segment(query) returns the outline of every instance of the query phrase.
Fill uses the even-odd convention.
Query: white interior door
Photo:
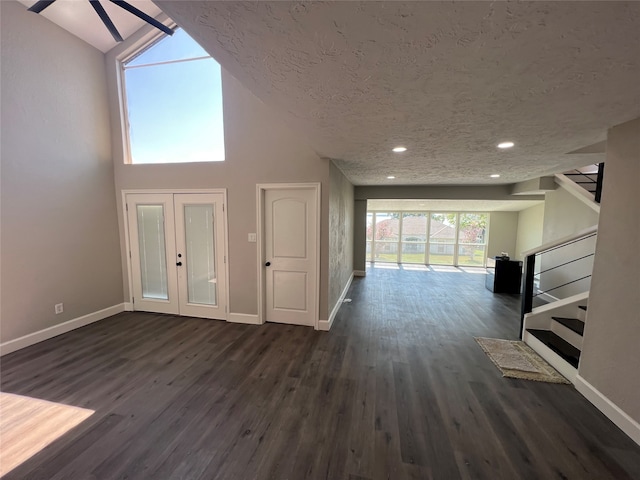
[[[317,319],[317,281],[318,230],[317,223],[318,191],[316,186],[309,188],[286,188],[266,189],[264,196],[264,238],[266,315],[266,321],[302,325],[314,326]]]
[[[224,193],[209,194],[127,194],[126,200],[129,231],[133,302],[134,310],[222,319],[226,319],[226,279]]]
[[[129,194],[126,199],[127,211],[130,239],[130,252],[132,276],[132,288],[135,310],[163,313],[178,314],[179,308],[177,287],[177,273],[175,265],[175,247],[173,194]]]
[[[223,247],[225,240],[224,231],[223,194],[176,194],[174,198],[176,230],[176,249],[179,308],[180,314],[198,317],[222,319],[226,318],[226,281],[225,257]]]

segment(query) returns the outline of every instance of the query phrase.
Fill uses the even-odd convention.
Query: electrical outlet
[[[248,241],[252,243],[255,243],[257,241],[257,237],[256,233],[249,233],[248,236]]]
[[[63,303],[60,303],[55,305],[55,314],[59,314],[63,313]]]

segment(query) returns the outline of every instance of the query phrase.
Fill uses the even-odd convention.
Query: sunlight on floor
[[[0,392],[0,437],[1,441],[0,456],[0,477],[4,475],[30,458],[93,414],[93,410],[86,409],[8,393]]]
[[[426,265],[416,264],[402,264],[401,266],[402,270],[419,271],[428,271],[429,269],[430,268]]]
[[[422,271],[427,271],[453,273],[468,273],[486,275],[487,273],[486,268],[478,266],[463,266],[457,267],[449,265],[434,265],[412,264],[403,264],[380,262],[377,263],[367,262],[366,267],[371,268],[393,270]]]
[[[439,272],[460,273],[461,273],[461,270],[456,267],[452,266],[447,266],[441,265],[443,266],[437,265],[433,265],[430,267],[432,271]]]
[[[459,267],[462,271],[466,273],[479,274],[486,275],[487,273],[486,269],[482,267]]]

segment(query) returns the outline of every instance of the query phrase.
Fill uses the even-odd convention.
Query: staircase
[[[601,199],[602,184],[604,176],[604,163],[600,163],[587,166],[565,172],[562,175],[593,195],[593,198],[596,203],[600,203]]]
[[[587,310],[588,291],[565,299],[536,308],[532,312],[525,315],[523,330],[523,341],[529,345],[542,357],[568,379],[574,383],[578,368],[583,340]]]

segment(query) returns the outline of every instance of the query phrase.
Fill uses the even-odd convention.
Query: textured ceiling
[[[367,203],[367,210],[386,211],[403,211],[468,212],[519,211],[535,206],[543,204],[544,200],[475,200],[471,201],[467,200],[427,200],[395,199],[384,200],[370,199]]]
[[[155,0],[160,7],[195,38],[236,78],[283,117],[321,156],[332,158],[355,185],[389,184],[386,175],[396,175],[395,184],[477,184],[514,182],[601,160],[602,154],[566,154],[605,139],[609,127],[640,116],[640,2],[401,2],[397,1],[293,2],[173,1]],[[516,141],[516,148],[499,152],[494,145],[505,139]],[[409,151],[393,155],[391,148],[402,143]],[[494,172],[502,175],[498,180],[488,178]]]
[[[103,52],[107,52],[117,44],[98,16],[88,0],[55,0],[55,2],[39,14],[48,19]],[[121,35],[125,39],[147,23],[107,0],[101,0],[101,4]],[[157,16],[162,11],[149,0],[128,0],[130,4],[153,17]],[[18,0],[26,6],[31,7],[38,0]]]

